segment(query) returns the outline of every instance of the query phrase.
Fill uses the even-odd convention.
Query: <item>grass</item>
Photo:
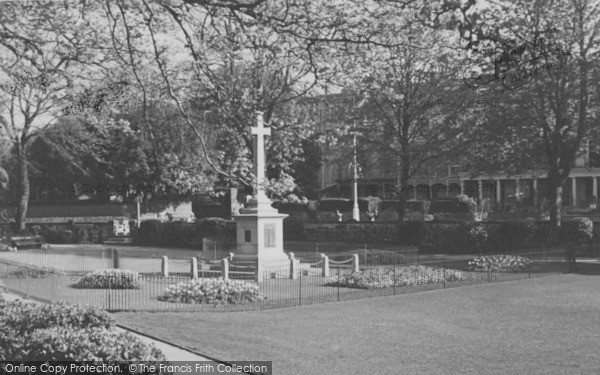
[[[600,359],[597,355],[600,301],[597,296],[600,285],[598,265],[589,265],[582,273],[525,280],[518,282],[497,283],[403,295],[263,311],[236,312],[224,314],[178,313],[115,313],[118,323],[221,360],[272,360],[275,374],[321,373],[326,374],[370,373],[437,374],[585,374],[600,373]]]

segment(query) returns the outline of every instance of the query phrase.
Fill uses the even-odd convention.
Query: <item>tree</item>
[[[160,156],[155,159],[152,142],[139,128],[140,116],[134,109],[129,113],[118,113],[118,121],[111,117],[93,117],[62,120],[48,127],[43,138],[37,138],[31,147],[30,158],[32,173],[32,188],[37,198],[49,199],[83,197],[107,201],[114,196],[128,202],[139,196],[146,200],[171,201],[187,198],[192,194],[210,190],[213,181],[209,173],[202,168],[201,156],[198,151],[198,144],[184,126],[171,126],[178,121],[177,114],[167,108],[149,110],[148,117],[153,132],[160,140]]]
[[[459,78],[462,55],[457,49],[457,40],[444,31],[431,30],[415,22],[407,21],[403,34],[397,37],[397,46],[375,47],[366,47],[359,53],[354,54],[354,59],[348,61],[346,86],[352,88],[357,101],[354,122],[363,147],[380,160],[374,160],[384,169],[397,169],[397,186],[401,203],[399,211],[400,221],[404,216],[404,203],[407,197],[411,179],[418,173],[426,169],[440,167],[440,161],[451,159],[472,140],[476,124],[473,114],[487,104],[482,100],[477,101]]]
[[[328,63],[332,43],[347,49],[355,45],[390,45],[390,36],[400,31],[402,23],[396,22],[407,7],[422,2],[331,2],[327,1],[305,2],[252,1],[234,0],[215,1],[209,0],[153,1],[140,0],[133,2],[83,2],[69,1],[46,3],[30,2],[2,3],[0,11],[0,38],[3,78],[2,132],[11,139],[16,158],[15,179],[18,204],[16,220],[18,229],[23,231],[29,196],[28,151],[32,140],[57,118],[53,112],[72,97],[71,92],[80,90],[90,80],[122,80],[123,66],[131,68],[125,80],[133,84],[140,94],[143,111],[142,127],[152,141],[154,166],[160,165],[160,140],[155,135],[147,115],[148,102],[154,99],[172,104],[200,143],[205,163],[221,176],[248,184],[243,165],[251,150],[246,132],[241,136],[247,152],[232,156],[240,160],[239,175],[232,175],[221,166],[205,136],[206,124],[200,121],[203,116],[196,110],[189,110],[189,104],[218,109],[217,123],[233,130],[245,127],[252,123],[254,110],[262,110],[269,124],[287,137],[273,138],[269,147],[272,174],[286,176],[292,171],[290,166],[300,153],[302,139],[307,137],[306,126],[286,117],[281,108],[284,103],[309,91],[315,82],[324,81],[337,68]],[[157,176],[164,172],[157,167],[152,172]],[[155,81],[151,92],[148,84]],[[390,32],[381,33],[382,26]]]
[[[118,2],[107,5],[106,9],[114,40],[126,40],[126,45],[115,44],[116,49],[125,49],[128,53],[122,54],[142,92],[145,107],[147,93],[154,92],[178,111],[180,116],[200,142],[206,162],[219,176],[223,184],[241,184],[251,186],[252,137],[247,130],[255,123],[255,111],[263,111],[266,124],[275,130],[268,143],[269,177],[290,176],[292,163],[301,157],[303,139],[310,134],[307,125],[284,110],[285,104],[314,87],[313,67],[305,62],[290,42],[291,37],[277,33],[252,17],[242,14],[227,12],[219,7],[172,2],[150,2],[140,1],[131,6]],[[151,69],[162,79],[152,85],[141,75]],[[213,137],[216,147],[211,146],[208,137]],[[200,25],[196,30],[189,25]]]
[[[537,1],[501,1],[486,9],[482,9],[468,16],[462,26],[463,35],[468,42],[467,46],[473,53],[474,61],[473,68],[479,72],[472,83],[494,94],[504,105],[501,111],[491,111],[488,116],[495,128],[488,130],[489,139],[493,139],[497,153],[504,157],[490,159],[500,165],[508,165],[517,169],[540,166],[547,172],[547,179],[550,190],[550,219],[556,235],[561,224],[562,188],[574,165],[575,159],[582,147],[582,142],[589,138],[594,129],[591,124],[598,119],[598,92],[594,89],[598,84],[597,68],[599,61],[598,46],[600,27],[600,9],[596,1],[580,0]]]
[[[298,189],[303,195],[313,199],[316,198],[316,193],[320,188],[318,182],[320,177],[319,174],[319,170],[322,165],[322,161],[323,157],[318,136],[314,136],[302,141],[302,152],[303,156],[302,161],[296,161],[293,167],[295,180],[298,186]]]
[[[0,167],[0,196],[4,195],[8,188],[9,179],[8,174],[4,169]]]
[[[12,148],[16,158],[14,183],[16,187],[17,207],[15,221],[17,231],[24,231],[30,191],[29,181],[28,160],[29,145],[34,138],[43,134],[44,129],[56,119],[55,112],[68,97],[68,93],[84,82],[83,75],[98,77],[99,67],[106,54],[98,49],[100,42],[99,28],[93,24],[93,19],[84,17],[82,8],[90,6],[82,3],[79,7],[66,3],[60,6],[54,3],[24,2],[3,2],[0,6],[0,129],[3,137],[10,139]]]

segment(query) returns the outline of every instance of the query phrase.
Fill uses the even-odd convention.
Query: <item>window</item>
[[[245,242],[249,243],[250,241],[251,243],[251,238],[252,238],[251,234],[251,230],[245,230]]]

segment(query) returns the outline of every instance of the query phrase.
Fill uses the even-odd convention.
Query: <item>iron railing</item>
[[[547,250],[543,249],[516,254],[511,258],[505,258],[506,269],[478,267],[474,262],[475,255],[425,255],[411,249],[371,249],[359,246],[346,251],[328,252],[294,252],[289,261],[271,262],[257,266],[256,262],[239,260],[234,257],[220,260],[192,258],[148,258],[128,256],[127,251],[104,250],[30,250],[0,253],[0,279],[8,291],[43,301],[66,301],[93,305],[111,311],[231,311],[268,309],[382,296],[396,295],[421,291],[526,279],[566,273],[569,267],[563,250]],[[206,303],[190,303],[185,299],[165,301],[162,297],[169,286],[180,285],[184,286],[194,280],[205,280],[224,277],[257,287],[260,298],[245,298],[239,303],[225,303],[218,298]],[[136,272],[137,289],[119,289],[120,281],[116,278],[104,289],[84,289],[77,287],[79,280],[90,272],[116,267]],[[236,288],[243,284],[236,284],[230,288]]]

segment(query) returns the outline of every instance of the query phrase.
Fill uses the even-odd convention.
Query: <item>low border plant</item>
[[[234,304],[256,302],[264,300],[266,298],[260,294],[258,285],[236,280],[225,280],[221,278],[215,279],[205,278],[201,278],[196,280],[191,280],[168,286],[157,300],[174,303],[205,304]]]
[[[352,288],[365,289],[387,288],[397,286],[412,286],[445,282],[452,282],[466,280],[466,275],[460,270],[435,268],[419,265],[417,266],[393,267],[380,268],[362,271],[349,274],[331,277],[325,283],[326,286],[336,286]]]
[[[531,270],[537,270],[537,268],[531,264],[531,259],[522,256],[510,255],[494,255],[492,256],[483,256],[472,259],[467,262],[467,269],[470,271],[476,271],[511,272],[523,272]]]
[[[82,276],[82,277],[74,286],[75,288],[86,289],[140,289],[141,285],[139,281],[139,273],[126,269],[105,269],[103,270],[97,270]]]

